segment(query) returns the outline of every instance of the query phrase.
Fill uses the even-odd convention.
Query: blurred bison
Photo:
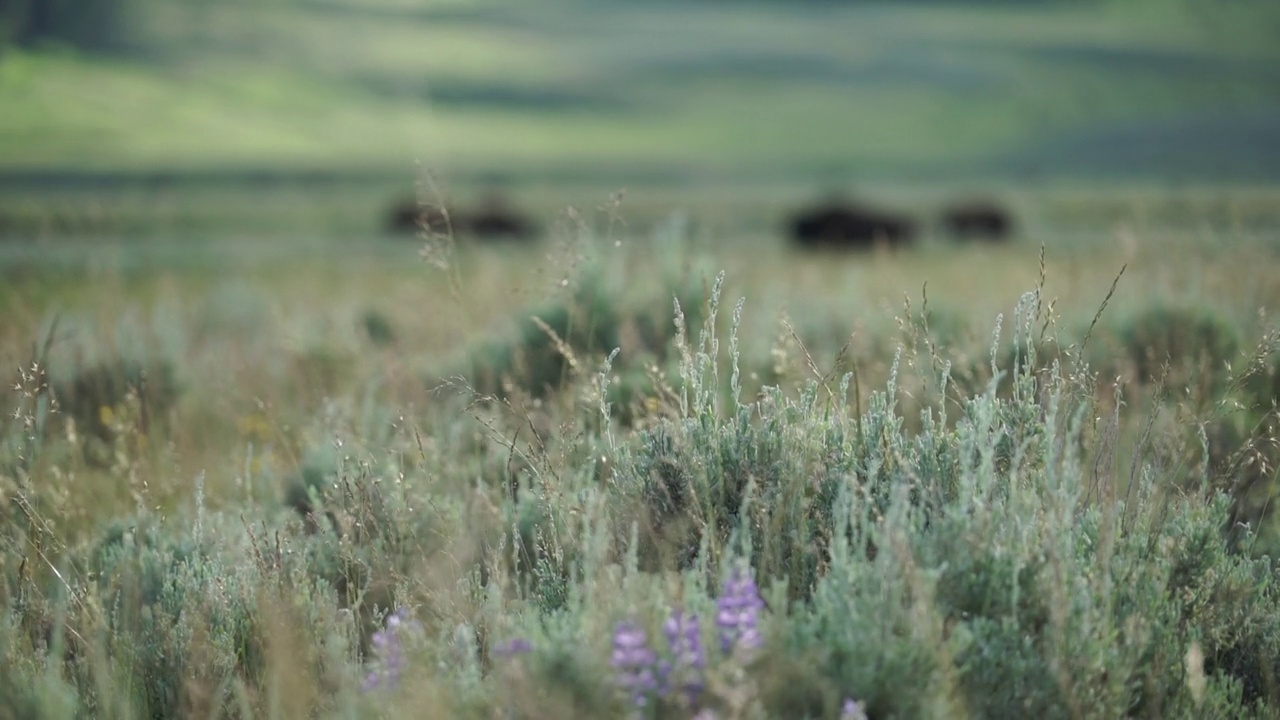
[[[471,236],[480,239],[510,239],[525,240],[530,239],[538,233],[533,222],[495,196],[489,196],[474,211],[460,210],[447,210],[443,208],[423,206],[415,201],[406,201],[395,204],[387,215],[386,229],[391,234],[417,234],[424,230],[434,235]]]
[[[386,214],[386,231],[392,235],[415,234],[426,230],[434,234],[447,234],[456,220],[442,208],[423,205],[413,198],[395,203]]]
[[[853,249],[871,249],[878,246],[896,247],[908,245],[914,240],[916,225],[910,218],[899,215],[842,202],[831,202],[806,209],[792,216],[789,221],[790,232],[793,242],[803,247],[815,248],[822,247]]]
[[[490,195],[485,198],[477,209],[467,217],[466,230],[477,237],[488,239],[506,239],[525,240],[530,239],[538,233],[532,221],[509,206],[506,202],[496,195]]]
[[[1013,221],[1010,213],[998,204],[988,201],[979,201],[955,205],[943,213],[942,223],[949,234],[958,239],[981,239],[993,241],[1006,241],[1013,232]]]

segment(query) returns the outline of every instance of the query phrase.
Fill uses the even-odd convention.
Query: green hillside
[[[1241,26],[1235,15],[1220,18],[1226,29],[1166,10],[1143,12],[1092,3],[898,4],[623,3],[573,0],[527,3],[481,0],[462,3],[288,2],[150,6],[134,50],[103,56],[42,44],[4,51],[0,66],[0,171],[26,170],[260,168],[380,169],[400,173],[418,162],[444,170],[510,169],[541,173],[586,168],[626,174],[643,170],[759,177],[851,178],[904,174],[932,176],[1047,172],[1139,175],[1188,173],[1257,178],[1280,168],[1280,69],[1273,46],[1237,32],[1227,44],[1220,34]],[[1156,128],[1149,150],[1112,160],[1135,128]],[[1211,157],[1163,152],[1163,148],[1212,145]]]

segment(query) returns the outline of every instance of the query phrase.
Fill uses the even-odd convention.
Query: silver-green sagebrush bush
[[[68,545],[55,533],[60,505],[37,490],[45,465],[17,460],[34,442],[57,445],[57,433],[32,433],[39,423],[6,422],[0,641],[0,717],[308,717],[1061,718],[1270,717],[1280,706],[1280,595],[1272,559],[1259,550],[1256,523],[1242,526],[1230,485],[1217,481],[1207,442],[1170,453],[1153,431],[1125,435],[1137,410],[1109,399],[1066,341],[1038,342],[1046,311],[1038,291],[1026,295],[1013,314],[1013,362],[994,336],[986,384],[959,391],[945,355],[900,351],[879,387],[866,388],[858,370],[746,395],[740,364],[741,303],[720,331],[722,279],[713,285],[694,327],[684,298],[676,301],[672,335],[655,339],[675,370],[621,423],[610,385],[628,360],[608,347],[613,337],[588,332],[572,374],[562,368],[501,398],[440,396],[441,409],[412,425],[396,412],[364,411],[363,420],[318,422],[331,449],[310,452],[281,502],[206,501],[202,475],[187,506],[165,512],[144,507]],[[1267,382],[1229,384],[1264,396]],[[1265,351],[1255,366],[1273,373]],[[16,414],[39,410],[26,398]]]
[[[644,303],[629,302],[598,270],[590,270],[562,297],[532,310],[520,320],[510,338],[492,340],[468,351],[462,373],[473,390],[482,395],[508,397],[513,391],[542,399],[568,384],[576,376],[590,375],[596,357],[607,355],[616,348],[627,346],[628,354],[616,369],[625,381],[611,388],[615,408],[625,420],[634,410],[633,404],[646,387],[643,365],[667,364],[674,329],[667,309],[670,299],[659,293],[646,298]],[[686,320],[696,327],[701,319],[701,307],[692,291],[685,289],[675,295],[691,309]],[[674,281],[664,281],[663,289],[679,287]]]

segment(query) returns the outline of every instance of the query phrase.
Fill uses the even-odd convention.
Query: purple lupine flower
[[[701,672],[705,666],[705,655],[701,639],[699,622],[696,615],[687,614],[677,610],[672,613],[664,624],[664,630],[673,659],[672,663],[667,664],[663,669],[662,674],[664,681],[678,682],[691,703],[703,688]]]
[[[860,703],[851,698],[846,698],[841,710],[840,720],[867,720],[865,709]]]
[[[658,689],[658,681],[655,669],[657,662],[657,655],[648,645],[645,632],[633,623],[623,621],[615,627],[611,665],[615,671],[618,685],[629,692],[633,703],[640,708],[648,703],[648,695]]]
[[[392,688],[397,685],[405,667],[405,661],[401,641],[401,635],[414,624],[409,617],[407,609],[400,608],[386,618],[384,629],[375,633],[372,637],[373,655],[373,668],[365,678],[362,687],[364,691],[371,691],[380,687]]]
[[[753,650],[761,644],[761,638],[758,628],[759,611],[765,607],[754,580],[749,570],[735,569],[729,578],[725,580],[721,597],[717,601],[717,620],[722,650],[729,654],[739,647],[745,650]]]
[[[700,669],[705,666],[705,659],[702,647],[699,624],[697,616],[679,611],[674,611],[664,624],[664,631],[677,664]]]

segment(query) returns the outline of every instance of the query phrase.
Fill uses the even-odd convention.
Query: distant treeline
[[[113,52],[128,49],[134,39],[131,31],[136,25],[137,0],[4,0],[0,5],[0,47],[9,46],[31,47],[46,44],[61,44],[92,52]]]

